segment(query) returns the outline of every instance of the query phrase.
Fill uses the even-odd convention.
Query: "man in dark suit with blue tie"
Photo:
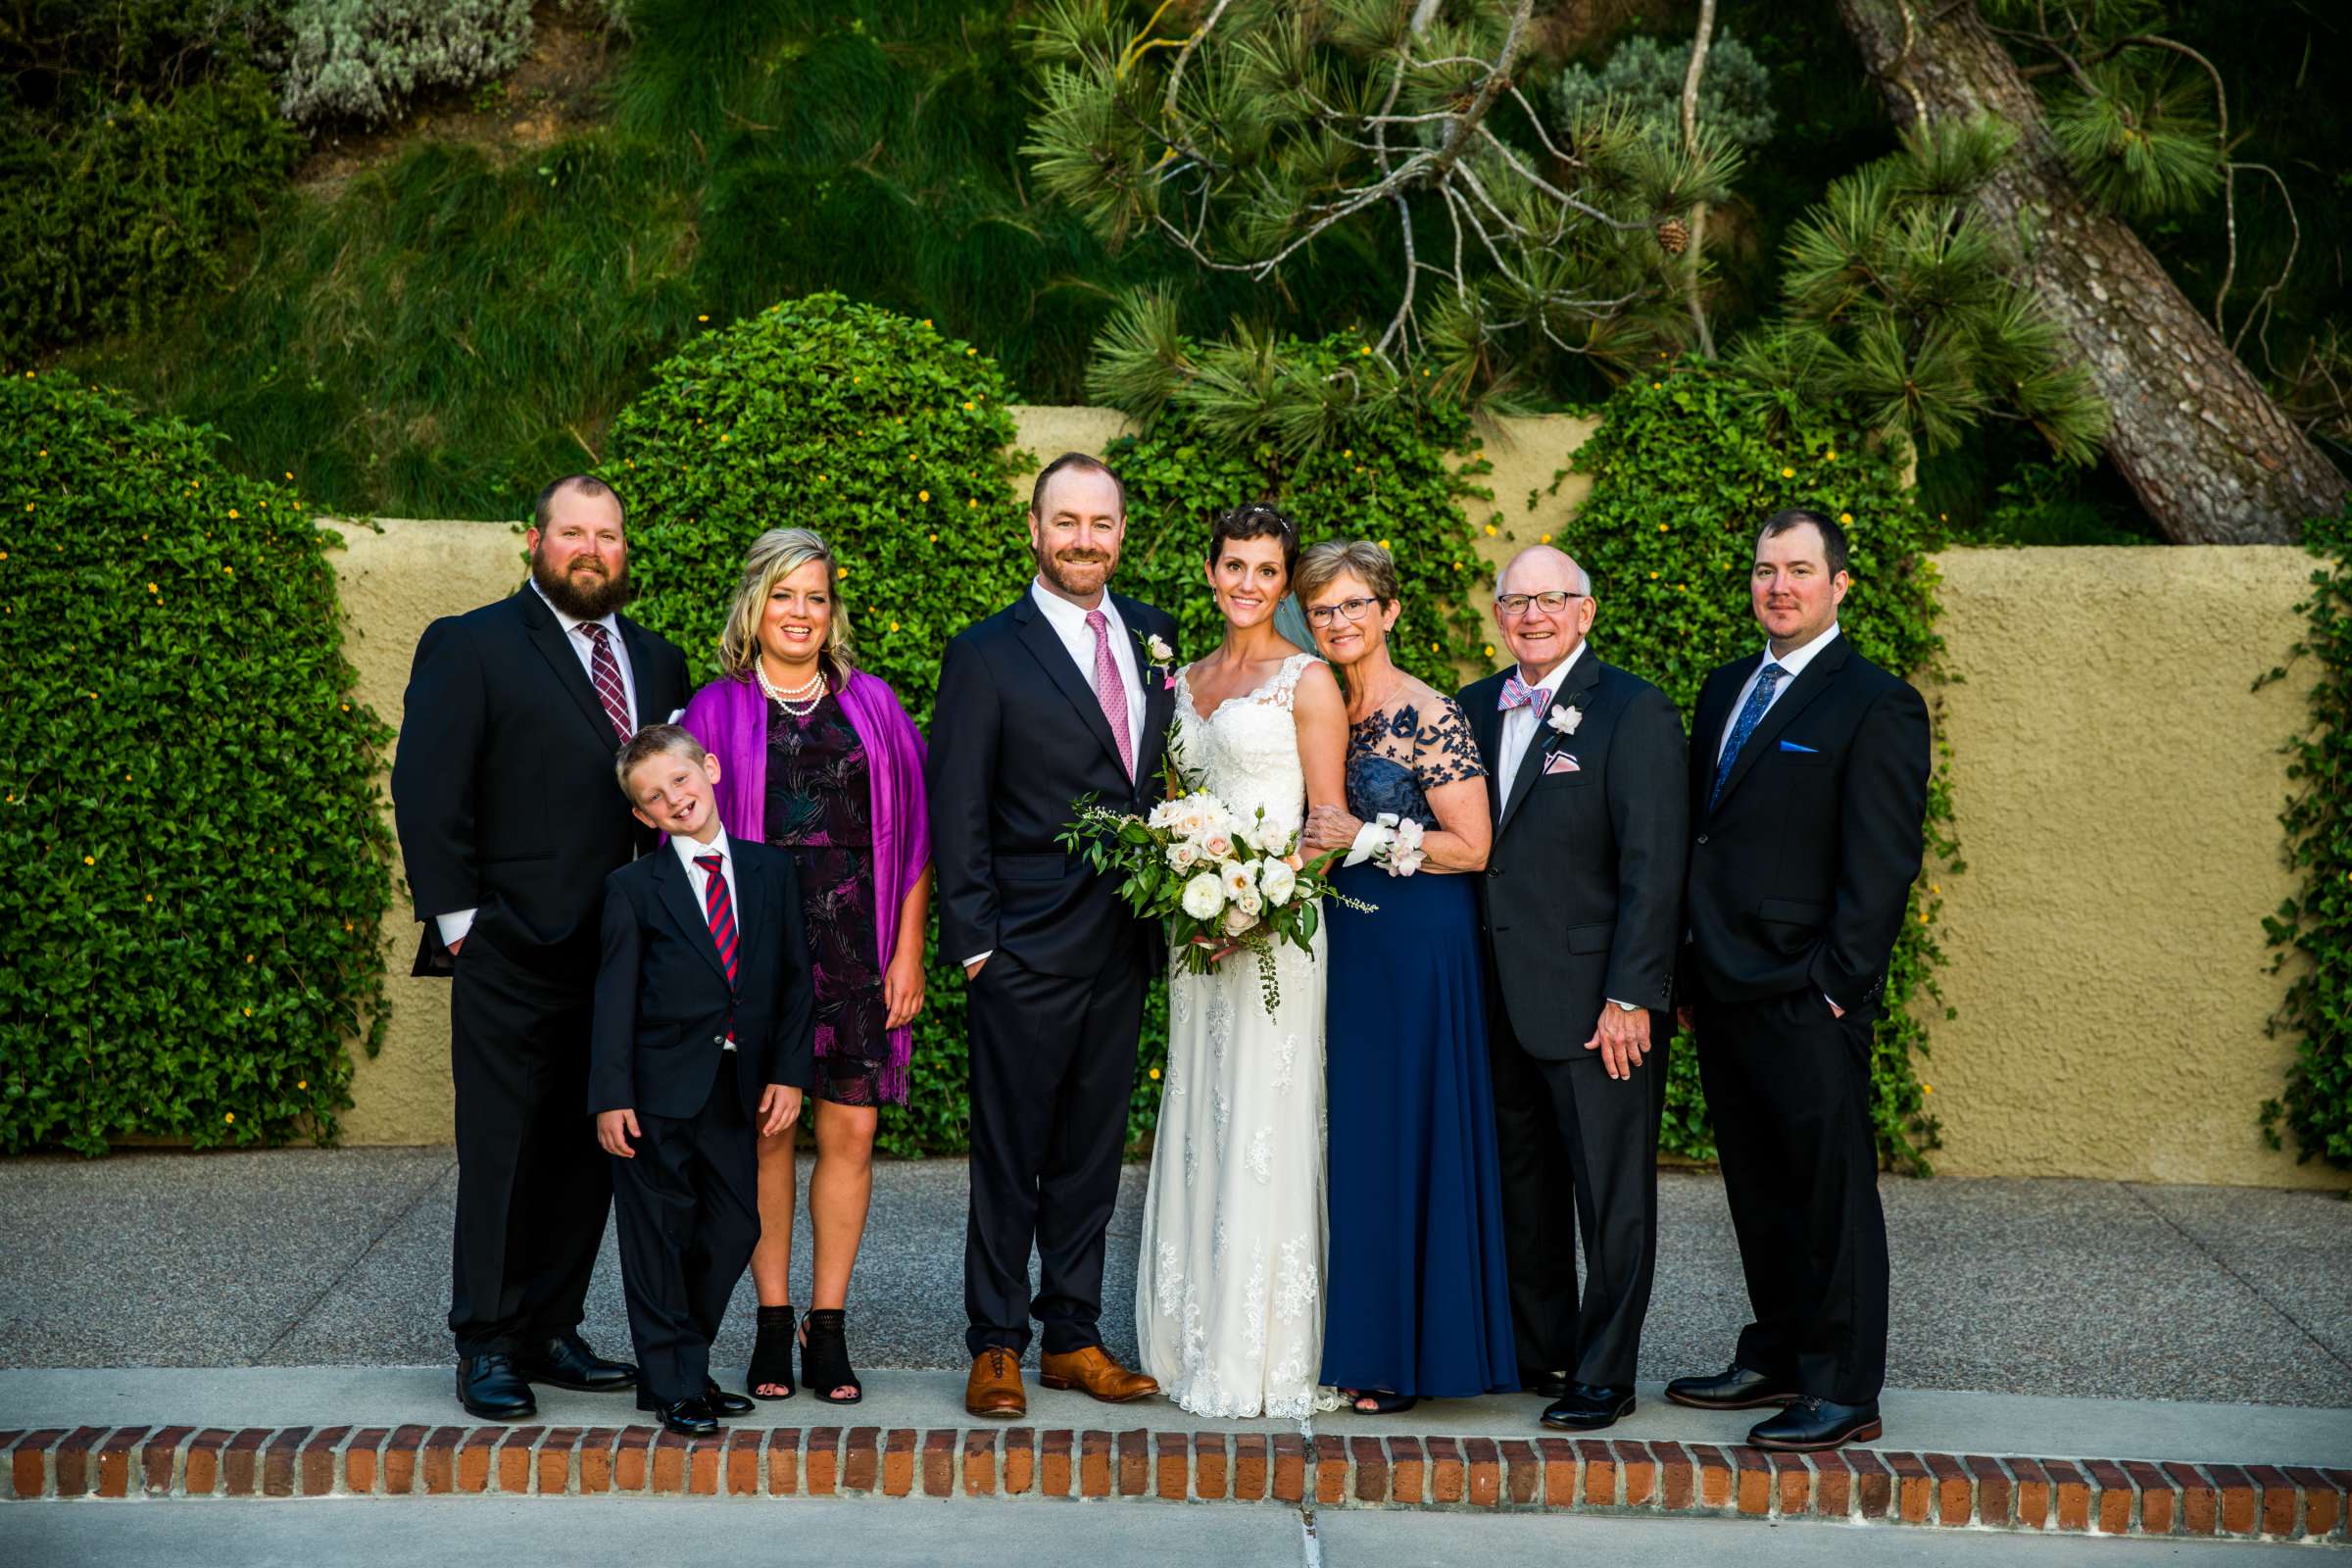
[[[1679,971],[1684,1016],[1692,1029],[1753,1313],[1724,1373],[1670,1382],[1669,1399],[1700,1408],[1784,1407],[1748,1434],[1757,1447],[1803,1451],[1880,1437],[1887,1321],[1888,1264],[1872,1120],[1871,1056],[1888,962],[1922,861],[1931,745],[1927,707],[1913,687],[1856,653],[1836,622],[1849,583],[1846,540],[1838,522],[1816,513],[1789,509],[1767,518],[1756,541],[1750,597],[1768,648],[1715,669],[1700,691],[1690,742],[1691,845],[1686,893],[1690,948]]]

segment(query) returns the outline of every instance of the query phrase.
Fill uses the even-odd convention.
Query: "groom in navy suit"
[[[1173,704],[1165,667],[1177,629],[1165,612],[1107,591],[1125,528],[1123,486],[1099,460],[1073,452],[1049,465],[1037,481],[1028,522],[1038,577],[1015,604],[955,637],[945,655],[935,708],[927,779],[943,952],[966,968],[970,1038],[970,1196],[964,1267],[971,1414],[1014,1417],[1027,1411],[1018,1366],[1035,1317],[1043,1327],[1042,1382],[1118,1403],[1158,1392],[1154,1380],[1118,1366],[1102,1348],[1099,1328],[1105,1233],[1116,1196],[1145,994],[1160,956],[1155,925],[1133,917],[1105,879],[1057,842],[1082,795],[1123,811],[1149,809]],[[1041,1287],[1031,1298],[1028,1266],[1033,1244],[1041,1260]]]
[[[1787,510],[1765,520],[1755,546],[1750,598],[1768,647],[1714,670],[1701,690],[1690,738],[1690,846],[1686,906],[1691,946],[1680,972],[1753,1313],[1724,1373],[1673,1380],[1668,1399],[1700,1408],[1785,1407],[1748,1433],[1757,1447],[1807,1451],[1879,1437],[1887,1327],[1888,1262],[1872,1120],[1871,1055],[1891,953],[1921,864],[1931,747],[1927,707],[1913,687],[1860,656],[1836,619],[1849,583],[1846,540],[1838,523],[1812,511]]]

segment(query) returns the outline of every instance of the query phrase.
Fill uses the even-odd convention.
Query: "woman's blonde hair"
[[[805,528],[778,528],[765,531],[750,546],[720,640],[720,664],[726,675],[749,677],[760,655],[759,633],[766,604],[780,581],[810,562],[823,562],[832,613],[828,635],[818,655],[819,671],[837,691],[854,668],[850,617],[838,587],[839,567],[834,554],[818,534]]]
[[[1353,573],[1383,605],[1397,603],[1400,588],[1391,553],[1372,541],[1358,540],[1349,542],[1327,541],[1310,547],[1299,557],[1291,584],[1301,606],[1342,575]]]

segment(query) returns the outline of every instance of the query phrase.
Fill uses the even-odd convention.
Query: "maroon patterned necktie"
[[[706,912],[710,931],[731,988],[737,984],[737,931],[721,856],[712,854],[694,857],[694,863],[706,873]],[[727,1039],[734,1039],[731,1021]]]
[[[593,682],[603,706],[619,739],[625,743],[633,734],[628,699],[617,662],[612,648],[607,630],[600,622],[583,622],[576,629],[590,640],[592,649],[591,665]]]

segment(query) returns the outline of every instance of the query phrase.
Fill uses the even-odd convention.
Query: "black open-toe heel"
[[[1348,1396],[1349,1409],[1359,1414],[1386,1415],[1402,1413],[1412,1409],[1418,1404],[1418,1396],[1397,1394],[1392,1391],[1374,1389],[1357,1391]],[[1371,1406],[1368,1410],[1363,1403],[1368,1400]]]
[[[757,1399],[789,1399],[796,1391],[793,1379],[794,1308],[789,1304],[774,1307],[759,1306],[757,1313],[757,1336],[747,1374],[746,1392]],[[781,1387],[783,1394],[762,1394],[762,1388]]]
[[[817,1398],[830,1404],[857,1404],[862,1399],[862,1388],[851,1363],[846,1344],[845,1311],[840,1309],[812,1309],[805,1318],[802,1334],[801,1372],[803,1385]],[[846,1386],[858,1391],[845,1397],[835,1396],[834,1389]]]

